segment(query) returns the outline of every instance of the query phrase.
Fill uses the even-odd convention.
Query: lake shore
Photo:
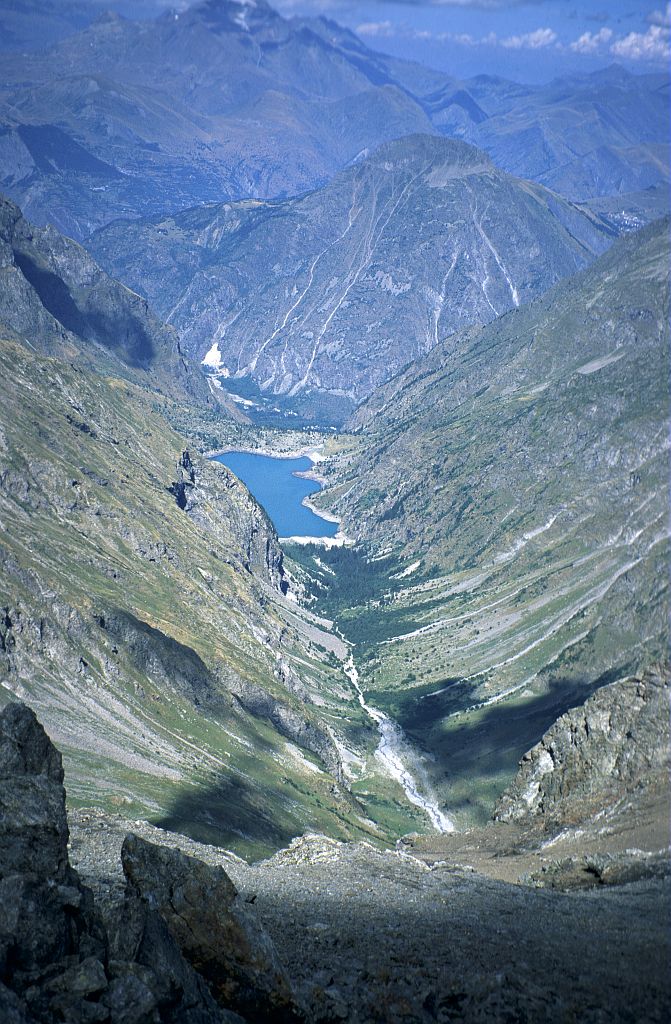
[[[204,453],[206,458],[213,460],[230,453],[264,456],[268,458],[288,460],[307,457],[312,463],[312,468],[292,473],[298,478],[316,482],[319,490],[327,484],[326,478],[314,469],[322,460],[320,450],[325,446],[310,444],[295,448],[278,450],[275,446],[261,445],[255,448],[250,446],[229,446]],[[284,543],[305,544],[313,544],[328,547],[349,546],[354,544],[354,540],[350,538],[342,531],[340,518],[314,505],[311,494],[301,498],[301,504],[313,514],[324,521],[338,525],[338,531],[334,537],[304,536],[300,535],[280,536],[280,541]]]

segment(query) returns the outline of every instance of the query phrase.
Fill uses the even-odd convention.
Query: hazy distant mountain
[[[252,197],[273,198],[294,195],[323,184],[347,164],[382,143],[414,132],[439,133],[468,141],[486,150],[498,166],[519,176],[536,180],[572,198],[636,191],[668,179],[668,82],[662,75],[632,76],[620,68],[532,87],[482,75],[466,82],[371,50],[351,32],[326,19],[284,19],[263,0],[206,0],[182,12],[168,12],[154,20],[136,21],[108,13],[44,51],[4,55],[0,103],[0,186],[38,223],[50,222],[79,240],[114,218],[169,213],[200,203]],[[0,5],[0,25],[29,15],[37,38],[53,38],[53,19],[65,19],[63,33],[81,22],[90,5],[53,5],[44,0],[25,0],[24,5]],[[135,16],[147,13],[141,4]]]
[[[114,217],[178,209],[198,202],[249,196],[273,197],[297,193],[324,181],[367,147],[411,132],[432,130],[429,118],[417,100],[392,80],[374,54],[358,43],[347,51],[330,39],[324,24],[284,20],[262,0],[242,5],[234,0],[207,0],[181,14],[165,14],[154,21],[132,22],[115,15],[103,15],[82,33],[69,37],[42,54],[22,54],[3,58],[5,103],[0,103],[0,183],[35,221],[50,221],[79,239]],[[52,154],[54,132],[59,132],[59,156]]]
[[[59,40],[86,26],[95,14],[89,2],[54,2],[54,0],[0,0],[0,51],[22,50],[34,50]]]
[[[533,179],[573,199],[636,191],[669,179],[669,80],[663,75],[634,76],[617,65],[589,75],[560,79],[542,87],[526,87],[486,76],[475,77],[456,91],[449,86],[422,98],[434,126],[446,135],[461,137],[485,149],[499,166],[522,177]]]
[[[222,366],[227,374],[252,378],[265,391],[293,399],[315,390],[329,393],[345,411],[406,364],[464,324],[487,321],[541,293],[560,278],[589,263],[613,238],[598,220],[538,186],[515,179],[498,170],[484,153],[464,143],[427,136],[414,136],[381,146],[373,155],[340,173],[329,185],[302,198],[278,203],[247,203],[200,208],[169,218],[111,224],[91,239],[92,250],[108,270],[145,295],[162,316],[179,329],[185,349],[193,356]]]

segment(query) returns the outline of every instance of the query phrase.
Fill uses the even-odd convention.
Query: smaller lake
[[[320,490],[319,482],[298,477],[294,473],[310,470],[314,465],[308,457],[290,458],[279,458],[243,452],[230,452],[213,457],[232,471],[247,487],[268,514],[280,537],[334,537],[338,530],[338,524],[321,518],[302,504],[303,498]]]

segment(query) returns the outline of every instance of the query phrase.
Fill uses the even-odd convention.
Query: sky
[[[326,16],[353,30],[370,48],[414,60],[462,78],[483,73],[505,76],[518,81],[540,83],[562,75],[585,73],[617,63],[636,73],[668,71],[671,34],[671,4],[665,0],[509,0],[268,0],[284,17]],[[184,9],[199,0],[82,0],[95,8],[112,7],[131,17],[145,17],[167,8]],[[245,4],[256,0],[233,0]]]
[[[368,46],[461,76],[483,73],[496,74],[522,81],[542,82],[563,74],[585,73],[617,62],[637,72],[668,70],[671,17],[671,3],[645,3],[623,0],[363,0],[269,0],[285,16],[321,13],[354,30]]]

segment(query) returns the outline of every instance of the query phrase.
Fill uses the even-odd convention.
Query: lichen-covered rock
[[[250,907],[238,895],[235,887],[223,868],[210,866],[175,849],[155,845],[130,833],[124,841],[121,853],[123,869],[131,891],[141,897],[151,909],[160,914],[185,957],[200,974],[207,979],[216,998],[223,1005],[242,1012],[249,1021],[296,1021],[300,1018],[287,977],[279,962],[272,942]]]
[[[561,716],[534,747],[523,756],[517,777],[498,803],[494,816],[497,820],[508,821],[535,818],[546,824],[572,823],[580,821],[669,770],[669,670],[653,670],[641,677],[621,680],[597,690],[585,703]]]

